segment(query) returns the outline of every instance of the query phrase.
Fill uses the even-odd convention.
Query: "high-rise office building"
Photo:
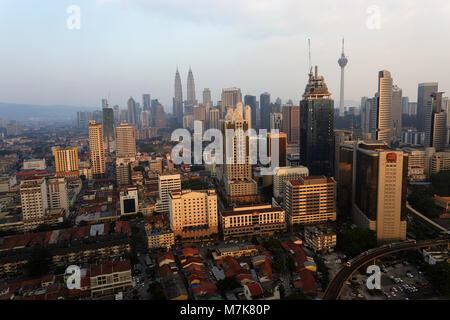
[[[128,111],[128,123],[132,125],[137,125],[138,123],[138,113],[135,101],[132,97],[130,97],[127,103]]]
[[[135,161],[135,157],[130,156],[132,157],[117,157],[116,160],[116,176],[117,184],[120,185],[129,185],[131,182],[131,163]]]
[[[119,122],[120,124],[120,109],[118,105],[114,105],[113,109],[114,115],[114,123],[116,126]]]
[[[282,113],[272,113],[271,111],[270,116],[270,129],[273,130],[273,129],[282,130]]]
[[[288,144],[294,144],[298,145],[299,143],[300,128],[299,124],[300,122],[300,110],[299,106],[295,106],[285,105],[282,109],[282,131],[287,134]]]
[[[134,157],[136,154],[135,127],[124,122],[115,128],[116,142],[116,153],[117,157]]]
[[[256,96],[249,95],[245,95],[244,98],[244,105],[246,106],[250,106],[251,110],[251,128],[257,129],[257,105]]]
[[[425,128],[425,108],[430,97],[432,93],[438,92],[438,82],[431,82],[429,83],[420,83],[418,86],[417,110],[417,122],[416,129],[421,132],[424,132]]]
[[[89,140],[90,152],[92,168],[92,172],[94,177],[101,177],[105,172],[105,153],[103,141],[103,133],[102,124],[96,123],[95,119],[94,120],[89,121]]]
[[[192,106],[196,104],[197,103],[196,99],[195,90],[195,86],[193,74],[191,68],[191,66],[189,69],[187,81],[187,99],[186,101],[187,105]]]
[[[175,190],[181,190],[181,179],[180,174],[171,174],[167,175],[159,175],[158,180],[159,200],[157,204],[157,211],[160,212],[165,213],[169,212],[170,193]]]
[[[409,114],[408,111],[409,97],[402,97],[402,114]]]
[[[425,121],[425,147],[434,147],[437,152],[443,151],[446,146],[447,142],[447,115],[444,108],[443,101],[442,92],[436,92],[431,94],[424,111]]]
[[[107,99],[102,99],[102,109],[105,108],[109,107],[108,106],[108,102]]]
[[[183,238],[194,238],[207,237],[213,235],[218,235],[218,211],[217,196],[215,190],[196,191],[186,190],[174,190],[170,192],[169,201],[169,217],[171,230],[173,230],[175,237],[180,236]]]
[[[173,113],[174,117],[176,117],[177,121],[177,125],[180,127],[182,126],[183,118],[183,106],[182,89],[181,78],[179,73],[178,68],[177,68],[175,76],[174,88],[173,109]]]
[[[216,108],[209,110],[209,128],[221,129],[220,128],[220,110]]]
[[[78,156],[78,147],[73,147],[63,148],[57,147],[53,149],[54,153],[55,165],[57,173],[64,172],[69,172],[78,171],[79,167]]]
[[[37,178],[35,179],[22,180],[20,186],[20,193],[22,212],[22,217],[24,224],[25,230],[31,230],[35,228],[44,222],[44,218],[48,208],[47,189],[46,178]]]
[[[354,150],[353,160],[354,172],[352,185],[353,193],[353,214],[355,223],[361,227],[370,229],[376,232],[378,242],[382,243],[400,241],[406,239],[406,207],[407,185],[408,155],[400,151],[389,150],[387,144],[381,141],[375,142],[364,142],[357,144],[356,151]]]
[[[160,104],[158,104],[155,109],[155,111],[153,119],[154,121],[153,126],[156,128],[166,128],[166,126],[165,113],[162,105]]]
[[[403,107],[402,98],[402,89],[400,88],[396,85],[395,84],[392,88],[392,124],[393,122],[392,130],[392,134],[394,138],[398,141],[401,140],[402,124],[402,105]]]
[[[392,93],[392,84],[393,80],[389,71],[383,70],[379,72],[378,83],[378,94],[377,113],[376,140],[386,142],[388,145],[391,141],[392,135]]]
[[[209,104],[210,108],[212,105],[211,92],[209,88],[204,88],[203,93],[203,103],[204,105]]]
[[[252,110],[250,106],[249,105],[245,105],[244,110],[244,120],[246,120],[248,122],[249,126],[249,128],[253,128],[252,115]]]
[[[265,129],[270,130],[270,120],[269,116],[270,112],[270,94],[266,92],[260,95],[260,111],[262,116],[261,117],[260,122],[261,129]]]
[[[336,220],[336,183],[333,178],[328,178],[324,176],[310,176],[306,177],[301,177],[297,180],[290,180],[285,183],[285,196],[284,207],[286,214],[287,221],[291,227],[297,224],[305,224],[327,222]]]
[[[227,115],[221,122],[221,129],[223,136],[224,163],[221,171],[221,179],[224,183],[227,196],[232,197],[243,197],[257,195],[257,184],[252,178],[252,174],[250,161],[249,136],[245,133],[249,129],[249,125],[238,108],[234,109],[228,109]],[[232,129],[233,135],[229,134]]]
[[[142,128],[146,128],[150,127],[150,110],[145,110],[141,112],[140,121],[140,127]]]
[[[303,99],[300,103],[300,163],[309,169],[311,175],[324,175],[330,177],[334,175],[334,135],[333,131],[334,111],[334,104],[323,77],[318,75],[318,69],[316,65],[314,74],[310,71],[309,76],[309,80],[303,95]]]
[[[235,108],[237,104],[237,103],[242,102],[242,97],[241,90],[238,88],[225,88],[227,89],[222,89],[221,100],[221,104],[220,108],[221,112],[221,119],[224,117],[227,112],[228,108]]]
[[[345,109],[344,102],[345,104],[344,97],[344,70],[348,62],[348,60],[345,55],[344,52],[344,39],[342,39],[342,51],[340,59],[339,58],[338,63],[341,69],[341,74],[340,93],[340,101],[339,112],[339,116],[342,117],[345,115]]]
[[[277,166],[281,167],[285,167],[287,164],[287,136],[285,133],[281,132],[276,133],[272,132],[268,132],[267,137],[267,145],[268,155],[273,161],[272,156],[272,139],[277,140],[278,140],[278,164]],[[271,163],[275,163],[276,162],[271,161]]]
[[[47,179],[46,183],[47,187],[47,192],[48,210],[58,210],[62,209],[65,215],[69,213],[69,203],[67,186],[67,182],[65,177],[54,177]]]
[[[103,134],[104,144],[106,148],[107,152],[113,152],[115,148],[114,143],[115,143],[114,134],[114,110],[111,108],[106,107],[102,109],[103,117]]]
[[[149,94],[143,94],[142,98],[143,104],[143,110],[146,111],[151,111],[151,95]]]

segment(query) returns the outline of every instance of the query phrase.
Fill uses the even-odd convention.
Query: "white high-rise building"
[[[309,171],[307,167],[301,166],[296,167],[279,167],[275,169],[273,177],[273,193],[275,198],[279,198],[284,196],[285,182],[291,180],[297,180],[301,177],[306,177],[309,175]]]
[[[48,207],[51,210],[63,209],[66,215],[69,213],[69,203],[67,186],[66,177],[54,177],[48,179],[46,183],[47,187],[47,191]]]
[[[157,208],[158,212],[169,212],[169,204],[170,192],[174,190],[181,190],[181,179],[180,174],[173,174],[171,175],[160,175],[158,179],[159,200],[157,204]]]
[[[389,71],[383,70],[379,72],[378,87],[378,105],[376,133],[376,140],[386,142],[388,145],[391,141],[392,135],[392,84],[393,80]]]
[[[20,193],[22,210],[22,214],[24,225],[25,230],[30,230],[35,228],[39,225],[43,223],[46,212],[48,208],[47,190],[47,186],[45,178],[38,178],[36,179],[22,180],[20,187]]]

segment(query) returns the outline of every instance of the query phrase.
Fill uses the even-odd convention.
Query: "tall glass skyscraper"
[[[114,147],[114,110],[111,108],[106,107],[102,109],[103,117],[103,135],[104,143],[105,147],[108,152],[112,152],[115,148]]]
[[[300,103],[300,161],[302,165],[308,167],[310,174],[314,176],[320,175],[333,176],[334,172],[334,135],[333,131],[334,121],[334,104],[323,77],[318,75],[318,70],[316,65],[315,70],[315,74],[309,72],[309,80],[303,95],[303,99]]]
[[[182,127],[183,119],[183,108],[182,89],[181,78],[178,69],[176,71],[174,84],[174,88],[173,109],[173,116],[176,117],[177,126]]]
[[[261,115],[260,126],[263,130],[264,129],[270,130],[270,94],[266,92],[260,95],[260,109]]]

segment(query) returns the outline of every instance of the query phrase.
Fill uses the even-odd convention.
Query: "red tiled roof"
[[[300,271],[300,276],[302,284],[302,291],[306,294],[317,294],[317,285],[316,287],[315,279],[313,274],[310,270],[303,268]]]
[[[101,275],[114,273],[117,272],[121,272],[129,270],[131,270],[131,266],[129,260],[124,260],[126,261],[116,261],[104,264],[96,265],[90,265],[90,276],[93,277]]]
[[[255,297],[263,295],[263,290],[261,286],[258,282],[255,282],[247,284],[247,286],[252,297]]]

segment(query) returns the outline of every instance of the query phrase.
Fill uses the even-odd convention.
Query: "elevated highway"
[[[422,241],[408,241],[386,245],[377,248],[371,249],[359,255],[346,263],[331,281],[328,286],[323,297],[323,300],[337,300],[340,296],[345,283],[357,270],[366,264],[376,259],[393,253],[411,249],[417,249],[435,246],[445,245],[450,246],[450,238],[444,239],[437,239]]]

